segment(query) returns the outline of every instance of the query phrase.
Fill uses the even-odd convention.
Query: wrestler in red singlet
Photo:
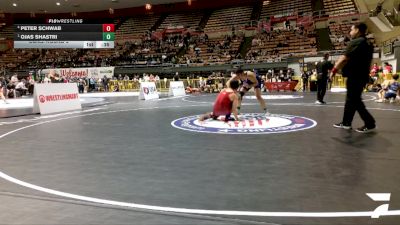
[[[235,80],[231,82],[231,86],[232,87],[223,89],[218,95],[214,104],[213,112],[204,114],[205,115],[200,116],[199,121],[203,121],[207,119],[211,118],[215,120],[220,116],[225,116],[225,121],[231,120],[232,119],[239,120],[238,115],[237,109],[238,101],[238,97],[236,92],[239,86],[239,81]],[[234,118],[230,118],[232,113]]]
[[[217,117],[223,115],[230,115],[232,111],[232,105],[233,103],[230,98],[230,94],[234,93],[231,91],[224,90],[222,91],[221,91],[216,100],[214,104],[213,112],[213,116]]]

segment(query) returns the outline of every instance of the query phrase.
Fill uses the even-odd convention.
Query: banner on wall
[[[53,71],[58,75],[61,77],[65,77],[69,79],[72,78],[84,78],[88,77],[90,78],[92,77],[98,79],[98,78],[102,78],[105,76],[108,78],[112,78],[114,75],[114,67],[89,67],[85,68],[63,68],[45,69],[40,72],[42,75],[46,75]]]
[[[297,20],[297,26],[303,25],[303,26],[307,27],[312,25],[313,23],[313,18],[310,16],[305,16],[303,17],[299,17]]]
[[[296,81],[291,81],[289,82],[267,82],[265,83],[265,87],[266,87],[268,91],[272,92],[273,91],[281,91],[279,90],[288,91],[293,91],[295,88],[298,82]]]

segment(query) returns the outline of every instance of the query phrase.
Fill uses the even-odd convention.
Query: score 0
[[[103,32],[114,32],[115,30],[114,24],[103,24]]]

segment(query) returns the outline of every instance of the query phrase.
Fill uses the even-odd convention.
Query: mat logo
[[[232,121],[224,122],[224,117],[222,116],[215,120],[210,119],[205,121],[198,121],[199,115],[181,118],[173,121],[171,125],[179,129],[196,132],[227,134],[263,134],[280,133],[293,132],[312,128],[316,126],[316,121],[308,118],[296,116],[273,114],[267,116],[264,114],[258,113],[240,114],[240,121]]]

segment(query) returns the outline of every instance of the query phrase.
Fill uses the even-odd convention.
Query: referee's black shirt
[[[373,47],[368,41],[366,37],[359,37],[354,39],[349,43],[344,55],[348,57],[348,61],[342,70],[343,76],[348,77],[349,82],[362,82],[366,83],[369,81],[369,77],[370,67],[373,55]]]

